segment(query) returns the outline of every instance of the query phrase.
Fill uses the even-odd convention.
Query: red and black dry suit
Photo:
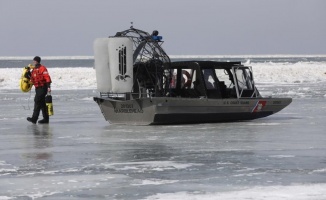
[[[34,69],[32,70],[31,75],[31,81],[35,87],[35,92],[36,92],[34,100],[34,109],[32,117],[32,120],[36,122],[39,116],[40,111],[42,110],[42,113],[44,120],[48,121],[49,117],[45,101],[45,97],[48,91],[48,87],[50,89],[51,79],[47,70],[46,67],[40,64],[36,64]]]

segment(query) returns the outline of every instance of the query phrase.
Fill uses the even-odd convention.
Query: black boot
[[[36,120],[32,119],[34,118],[28,117],[27,116],[27,121],[32,122],[30,123],[36,124]]]
[[[38,123],[41,124],[48,124],[49,123],[49,119],[41,119],[43,120],[39,120]]]

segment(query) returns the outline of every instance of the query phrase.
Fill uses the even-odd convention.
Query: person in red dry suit
[[[41,124],[45,124],[49,123],[49,118],[48,111],[46,106],[45,97],[49,91],[50,93],[51,91],[51,79],[46,67],[41,64],[41,59],[39,56],[35,56],[33,60],[34,66],[35,66],[33,70],[31,71],[31,75],[30,79],[33,84],[35,88],[35,92],[36,92],[34,100],[34,108],[32,117],[27,117],[28,121],[34,124],[36,124],[37,121],[39,116],[40,111],[42,111],[43,119],[37,122]]]

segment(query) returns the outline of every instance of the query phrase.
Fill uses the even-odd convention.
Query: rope
[[[27,106],[26,106],[22,104],[21,104],[25,111],[26,110],[30,110],[30,101],[32,94],[30,89],[30,93],[29,91],[30,95],[27,100],[28,100]]]

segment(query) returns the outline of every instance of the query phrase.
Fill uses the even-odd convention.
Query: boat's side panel
[[[201,100],[197,99],[185,99],[181,100],[175,99],[170,99],[165,102],[157,104],[156,113],[153,124],[166,124],[189,123],[201,123],[233,121],[244,120],[251,120],[268,116],[279,111],[291,103],[292,100],[288,98],[278,99],[273,99],[267,98],[269,99],[205,99]]]
[[[268,116],[279,111],[288,105],[292,100],[287,98],[281,99],[276,99],[272,98],[264,99],[207,99],[173,98],[147,98],[125,101],[118,101],[110,99],[105,99],[97,98],[96,102],[100,105],[101,110],[107,121],[116,124],[166,124],[189,123],[221,122],[228,121],[249,120]]]
[[[272,98],[262,99],[189,99],[167,98],[164,100],[158,99],[154,99],[153,102],[156,106],[156,113],[159,114],[182,113],[242,113],[240,112],[255,113],[269,111],[274,113],[279,111],[291,103],[291,99],[286,98],[270,99]]]

